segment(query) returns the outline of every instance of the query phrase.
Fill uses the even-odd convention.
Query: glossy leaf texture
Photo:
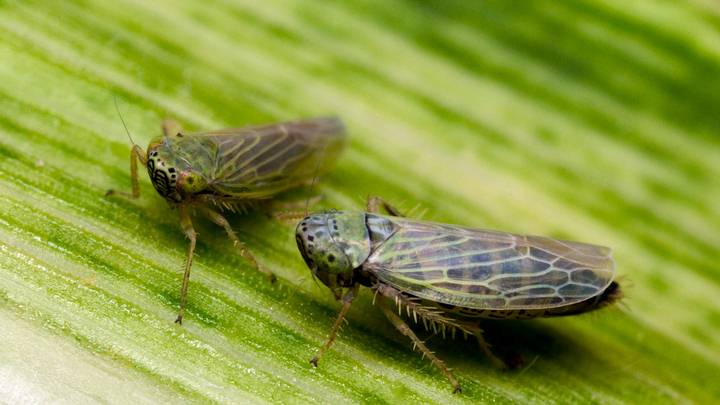
[[[622,2],[580,0],[572,2],[359,1],[102,1],[60,2],[0,0],[0,340],[0,402],[159,402],[414,403],[485,402],[544,403],[711,403],[720,396],[720,272],[717,265],[720,242],[720,13],[708,1]],[[491,323],[484,328],[497,350],[520,351],[529,367],[513,373],[495,370],[470,340],[444,340],[418,328],[418,334],[453,368],[463,387],[463,395],[452,395],[446,380],[385,322],[366,292],[354,303],[338,341],[317,370],[307,363],[324,339],[338,308],[327,289],[315,285],[295,246],[292,227],[257,213],[230,216],[231,224],[262,264],[280,277],[276,286],[251,270],[215,224],[198,221],[198,242],[185,325],[173,325],[186,243],[176,217],[143,177],[140,200],[105,199],[107,188],[129,189],[128,142],[112,102],[115,96],[136,142],[146,146],[164,118],[176,118],[190,132],[330,115],[342,117],[350,140],[335,169],[310,190],[299,190],[285,197],[296,201],[318,193],[325,197],[320,206],[362,210],[366,195],[381,195],[407,211],[417,206],[427,220],[609,245],[627,296],[622,306],[575,318]]]

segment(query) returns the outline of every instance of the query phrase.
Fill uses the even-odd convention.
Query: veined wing
[[[320,175],[326,172],[333,166],[345,143],[345,132],[343,124],[338,118],[328,117],[288,122],[271,125],[222,130],[198,134],[212,139],[216,145],[217,150],[210,188],[221,195],[230,195],[243,198],[264,198],[311,180],[316,174]]]
[[[591,298],[603,292],[614,279],[614,265],[609,248],[577,242],[572,242],[537,236],[529,236],[425,222],[387,216],[397,227],[397,231],[372,253],[366,262],[367,269],[374,273],[381,281],[414,296],[456,306],[480,309],[528,309],[566,306]]]

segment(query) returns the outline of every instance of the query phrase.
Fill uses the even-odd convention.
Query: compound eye
[[[197,193],[201,191],[206,187],[206,183],[201,176],[194,172],[188,171],[180,173],[177,180],[179,187],[184,193],[189,194],[193,194]]]
[[[296,235],[296,242],[301,255],[306,263],[306,264],[310,269],[314,269],[314,263],[313,259],[309,257],[308,252],[309,247],[306,247],[300,235]]]

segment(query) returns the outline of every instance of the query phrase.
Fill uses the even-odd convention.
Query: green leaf
[[[0,1],[0,352],[0,399],[4,402],[201,402],[380,403],[517,402],[606,403],[711,402],[720,398],[720,274],[717,263],[720,243],[720,14],[712,2],[552,2],[372,1],[334,2],[287,0],[268,2],[219,1],[31,2]],[[307,363],[324,339],[339,307],[327,289],[314,283],[295,248],[292,225],[270,220],[261,212],[230,216],[232,225],[263,264],[281,277],[275,286],[248,267],[219,228],[198,219],[199,240],[185,325],[174,325],[186,245],[176,215],[142,177],[140,200],[107,199],[102,196],[108,188],[129,189],[129,144],[113,105],[114,96],[136,141],[145,146],[165,117],[174,117],[189,129],[204,130],[335,113],[346,121],[352,141],[336,169],[315,188],[326,197],[321,206],[361,210],[365,196],[375,193],[437,221],[579,240],[612,246],[626,296],[621,305],[584,316],[562,319],[490,323],[484,327],[496,349],[521,352],[528,366],[518,371],[496,371],[472,341],[445,339],[417,330],[454,370],[464,391],[454,396],[446,379],[382,318],[366,290],[350,310],[349,322],[316,370]],[[314,191],[301,189],[284,197],[301,201]]]

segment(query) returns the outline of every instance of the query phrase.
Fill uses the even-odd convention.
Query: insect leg
[[[260,267],[255,258],[246,247],[243,242],[240,241],[231,227],[229,223],[221,214],[206,207],[198,207],[211,221],[224,228],[228,236],[236,247],[239,247],[241,256],[247,260],[251,265],[252,267],[265,274],[270,278],[272,282],[276,281],[276,276],[271,272]]]
[[[411,313],[416,324],[420,318],[427,329],[427,325],[430,324],[433,330],[439,329],[444,333],[445,330],[449,330],[453,333],[459,331],[468,334],[472,334],[476,326],[472,324],[472,330],[456,320],[445,315],[442,311],[437,308],[425,305],[420,301],[404,295],[398,290],[388,285],[380,283],[372,287],[376,293],[395,303],[398,307],[399,312],[404,307],[409,318]]]
[[[289,222],[296,221],[308,215],[308,213],[304,211],[282,211],[276,212],[271,214],[271,217],[281,222]]]
[[[369,196],[367,202],[367,212],[374,213],[379,213],[381,207],[392,216],[405,217],[398,209],[391,205],[385,200],[381,197],[377,196]]]
[[[360,285],[356,284],[353,288],[348,291],[343,298],[343,306],[338,316],[331,329],[328,339],[324,345],[319,349],[317,353],[310,361],[313,366],[317,367],[318,363],[324,354],[330,347],[333,343],[336,337],[343,320],[347,313],[355,296],[357,295]]]
[[[289,222],[296,221],[308,215],[308,207],[317,203],[323,199],[323,195],[317,195],[302,201],[279,202],[269,201],[264,208],[267,216],[281,222]]]
[[[182,132],[182,128],[179,123],[173,120],[169,119],[164,119],[161,125],[164,136],[168,137],[169,136],[176,136]]]
[[[105,196],[117,195],[121,195],[125,197],[135,199],[140,196],[139,180],[137,170],[137,159],[141,162],[144,167],[147,163],[147,156],[145,151],[138,145],[133,145],[130,156],[130,170],[132,189],[132,194],[111,189],[106,192]]]
[[[187,293],[191,267],[196,243],[196,233],[193,227],[190,215],[188,211],[188,207],[184,205],[179,205],[180,218],[180,222],[184,232],[190,241],[187,256],[181,291],[179,312],[175,322],[182,325],[182,321],[187,298]]]
[[[459,383],[445,363],[437,357],[427,347],[415,334],[405,322],[389,308],[387,304],[382,303],[379,307],[392,324],[404,335],[412,340],[414,347],[416,347],[423,353],[423,357],[427,356],[436,367],[446,376],[453,386],[453,393],[458,393],[462,391]]]

